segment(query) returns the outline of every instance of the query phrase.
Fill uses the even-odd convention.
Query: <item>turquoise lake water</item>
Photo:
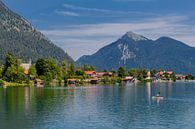
[[[6,88],[0,87],[0,129],[195,129],[195,83],[149,83],[147,84],[142,84],[123,86],[96,86],[82,87],[68,88],[58,87],[54,88],[50,87],[45,88],[23,87],[12,87]],[[159,90],[164,98],[159,103],[155,100],[152,100],[152,96],[155,96]]]

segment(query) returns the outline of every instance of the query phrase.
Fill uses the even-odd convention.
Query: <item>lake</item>
[[[61,87],[47,87],[43,88],[27,87],[10,87],[6,88],[0,87],[0,129],[195,129],[195,83],[182,83],[158,83],[136,84],[132,84],[125,86],[94,86],[69,88]],[[159,103],[151,98],[160,91],[164,99],[159,101]]]

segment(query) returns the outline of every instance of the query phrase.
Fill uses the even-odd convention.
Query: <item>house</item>
[[[96,77],[100,78],[104,76],[105,72],[97,72],[96,75]]]
[[[133,82],[134,81],[134,77],[132,76],[128,76],[123,78],[122,77],[122,81],[126,83],[129,82]]]
[[[39,87],[43,87],[44,85],[44,81],[39,79],[35,79],[37,80],[34,80],[34,86]]]
[[[111,72],[97,72],[96,75],[96,77],[100,78],[103,77],[112,77],[113,75],[113,73]]]
[[[91,80],[90,78],[90,83],[93,84],[98,84],[98,78],[92,78]]]
[[[89,77],[96,77],[96,71],[84,71],[85,74]]]
[[[175,75],[177,80],[185,80],[186,76],[181,74],[177,74]]]
[[[105,72],[103,76],[112,77],[113,75],[113,73],[111,72]]]
[[[172,71],[167,71],[166,73],[170,74],[168,75],[173,75],[175,73]]]
[[[146,79],[150,80],[151,78],[151,72],[149,71],[148,70]]]
[[[23,63],[19,66],[23,67],[24,71],[24,74],[29,75],[29,70],[32,64],[31,65],[31,61],[30,59],[29,63]]]
[[[77,80],[75,79],[67,79],[67,82],[69,86],[75,86],[77,84]]]
[[[166,73],[170,75],[173,75],[175,73],[172,71],[159,71],[156,76],[159,78],[165,74]]]

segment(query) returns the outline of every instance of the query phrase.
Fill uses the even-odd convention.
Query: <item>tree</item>
[[[66,60],[65,59],[62,63],[61,69],[61,73],[60,74],[62,75],[60,75],[63,80],[66,80],[67,78],[67,76],[68,72],[67,74],[68,69],[68,65]]]
[[[195,78],[195,77],[190,74],[188,74],[185,79],[188,80],[194,80]]]
[[[4,84],[5,84],[3,80],[0,79],[0,86],[4,86]]]
[[[138,70],[136,69],[130,69],[129,72],[130,75],[135,77],[138,76]]]
[[[75,71],[75,75],[78,76],[84,76],[84,71],[80,69],[78,69]]]
[[[38,59],[35,66],[38,76],[48,82],[49,82],[53,79],[58,77],[57,76],[60,72],[59,66],[57,64],[53,59],[48,59],[46,60],[42,59]]]
[[[27,81],[29,79],[25,76],[23,67],[21,67],[21,61],[20,59],[16,59],[11,56],[13,55],[8,54],[6,57],[6,62],[5,66],[6,66],[4,70],[4,79],[7,81],[11,82],[15,82],[22,83],[23,81]]]
[[[91,65],[84,64],[83,69],[85,71],[95,71],[95,67],[93,66],[89,66]]]
[[[144,69],[142,69],[138,71],[138,75],[137,79],[142,82],[146,81],[147,73],[148,71]]]
[[[62,65],[62,69],[63,69],[67,71],[68,65],[66,60],[63,60]]]
[[[38,76],[44,75],[44,68],[46,63],[44,59],[38,59],[35,66]]]
[[[128,74],[127,73],[124,67],[120,67],[118,70],[118,76],[120,77],[124,77]]]
[[[3,76],[3,69],[4,69],[3,65],[0,65],[0,78],[4,77]]]
[[[31,78],[36,78],[37,74],[37,72],[35,66],[36,65],[31,65],[29,69],[29,73]]]
[[[171,74],[170,77],[172,81],[176,81],[176,77],[175,74]]]
[[[68,72],[68,76],[70,77],[74,77],[75,75],[75,66],[73,62],[70,64],[70,66]]]
[[[6,71],[7,71],[8,67],[12,67],[10,66],[14,64],[14,59],[12,54],[11,53],[7,53],[9,54],[6,54],[5,59],[5,63],[3,73],[4,75]]]
[[[116,70],[113,69],[111,72],[113,73],[113,76],[116,76],[116,72],[117,74]]]
[[[59,73],[60,69],[57,63],[52,59],[48,59],[47,61],[46,59],[45,69],[44,70],[46,71],[43,71],[47,74],[45,75],[50,74],[51,74],[52,79],[57,78],[57,76]]]
[[[157,70],[151,70],[150,73],[151,71],[151,76],[154,77],[155,77],[156,73],[157,75]]]

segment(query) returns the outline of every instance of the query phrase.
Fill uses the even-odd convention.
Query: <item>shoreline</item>
[[[181,83],[179,82],[184,83],[190,83],[194,82],[195,84],[195,80],[179,80],[175,81],[162,81],[146,82],[136,82],[124,83],[108,84],[101,84],[103,83],[95,84],[91,84],[75,85],[69,85],[65,86],[67,85],[62,86],[58,85],[46,85],[42,87],[80,87],[84,86],[82,87],[93,86],[100,86],[98,85],[105,86],[109,86],[113,85],[114,86],[123,86],[131,84],[139,84],[137,83],[141,84],[154,83]],[[33,82],[27,83],[22,83],[8,82],[4,82],[5,84],[0,86],[1,87],[33,87],[31,86],[35,87],[37,87],[33,85]]]

